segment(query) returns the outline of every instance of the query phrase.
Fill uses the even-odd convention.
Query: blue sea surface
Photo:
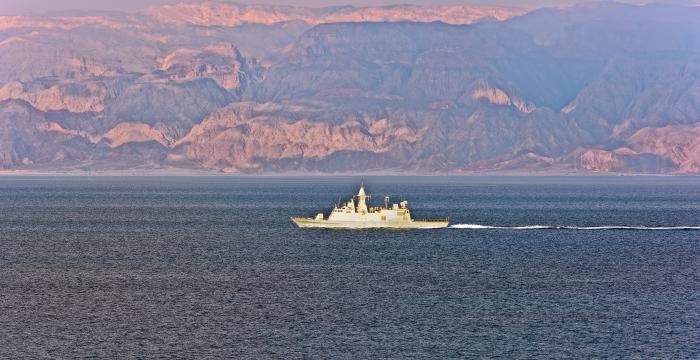
[[[85,177],[0,177],[0,358],[304,358],[464,358],[487,357],[524,358],[700,358],[700,177],[364,177],[364,181],[376,205],[389,193],[395,202],[405,195],[416,218],[450,218],[453,228],[434,230],[390,231],[299,230],[290,222],[290,216],[313,216],[357,191],[360,177]]]

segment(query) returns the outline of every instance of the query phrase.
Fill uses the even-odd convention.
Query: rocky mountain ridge
[[[398,6],[378,8],[336,8],[312,9],[205,2],[152,7],[144,12],[0,18],[0,167],[7,169],[149,169],[184,168],[243,173],[389,171],[424,173],[468,173],[485,171],[700,173],[700,8],[674,5],[638,6],[606,3],[562,9],[540,9],[524,14],[518,9]]]
[[[490,20],[503,20],[515,16],[522,15],[525,11],[516,7],[496,6],[428,6],[406,5],[364,7],[342,6],[315,8],[274,5],[249,5],[217,1],[151,6],[144,13],[162,23],[187,24],[206,26],[236,26],[244,24],[259,24],[268,25],[287,22],[300,21],[312,25],[327,23],[354,22],[390,22],[403,21],[426,22],[440,21],[451,24],[469,24],[477,21]]]

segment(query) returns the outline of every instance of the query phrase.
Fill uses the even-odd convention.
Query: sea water
[[[364,177],[374,204],[381,204],[386,194],[395,202],[407,198],[415,218],[450,218],[451,228],[436,230],[384,231],[299,230],[293,226],[290,216],[313,216],[356,192],[360,177],[0,177],[0,358],[151,357],[216,358],[364,358],[575,357],[700,358],[700,179],[691,177]]]

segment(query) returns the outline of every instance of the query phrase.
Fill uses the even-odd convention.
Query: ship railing
[[[442,219],[413,219],[413,221],[428,222],[449,222],[449,218],[446,218]]]

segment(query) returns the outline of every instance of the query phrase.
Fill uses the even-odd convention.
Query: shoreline
[[[424,177],[489,177],[493,176],[514,177],[641,177],[696,177],[700,174],[671,173],[667,174],[645,173],[594,172],[578,171],[535,171],[531,172],[521,171],[463,171],[430,173],[393,171],[369,171],[334,173],[322,172],[291,172],[267,173],[223,172],[211,170],[201,170],[173,168],[172,169],[104,170],[93,171],[73,170],[0,170],[0,177],[33,176],[82,177],[156,177],[164,176],[183,177],[332,177],[365,176]]]

